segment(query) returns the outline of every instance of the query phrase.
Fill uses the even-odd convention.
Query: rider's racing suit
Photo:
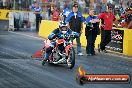
[[[44,58],[46,60],[48,60],[51,53],[53,49],[53,48],[55,45],[56,44],[54,39],[57,37],[57,38],[62,39],[65,37],[63,36],[67,36],[72,34],[73,36],[74,34],[74,38],[76,38],[80,36],[78,33],[73,31],[69,29],[64,35],[58,27],[57,29],[53,30],[53,31],[48,37],[49,41],[50,39],[50,44],[48,48],[46,50]]]

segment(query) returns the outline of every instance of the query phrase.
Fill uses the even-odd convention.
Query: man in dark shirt
[[[85,21],[81,13],[79,12],[78,11],[78,5],[76,2],[73,6],[71,14],[70,12],[67,18],[66,17],[66,21],[68,24],[70,29],[80,34],[81,35],[83,27],[83,22]],[[76,38],[77,46],[77,54],[79,55],[83,55],[81,49],[80,37],[78,38]]]
[[[94,16],[94,11],[92,8],[89,12],[89,15],[86,19],[86,23],[85,34],[87,42],[86,51],[87,55],[90,56],[95,55],[95,50],[94,49],[95,45],[95,41],[98,33],[99,31],[99,18],[98,20],[96,16]]]

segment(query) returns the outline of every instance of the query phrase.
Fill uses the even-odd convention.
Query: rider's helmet
[[[68,30],[68,28],[66,22],[62,21],[61,21],[59,25],[60,30],[64,35]]]

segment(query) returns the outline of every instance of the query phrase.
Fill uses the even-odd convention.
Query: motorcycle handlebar
[[[70,40],[70,38],[75,38],[75,34],[70,34],[68,35],[61,35],[61,39],[62,38],[66,40]],[[54,40],[60,39],[60,36],[56,35],[56,37],[51,40]]]

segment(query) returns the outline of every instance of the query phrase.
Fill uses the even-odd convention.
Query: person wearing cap
[[[72,8],[72,12],[70,12],[66,19],[66,21],[70,29],[80,34],[81,37],[81,35],[83,27],[83,23],[85,20],[81,13],[78,11],[78,4],[76,4],[78,3],[74,4]],[[77,46],[77,54],[79,55],[83,55],[81,50],[81,46],[80,37],[79,38],[76,38]]]
[[[120,22],[121,26],[122,27],[126,27],[124,28],[132,29],[132,13],[131,8],[126,8],[124,13],[122,13],[120,17],[121,19],[121,24]]]
[[[40,13],[42,13],[42,9],[37,2],[36,4],[35,2],[34,13],[36,16],[36,31],[39,31],[39,25],[41,22],[42,18],[42,14]]]
[[[32,12],[33,10],[34,12],[35,4],[38,2],[35,1],[33,1],[33,3],[30,8]]]
[[[125,21],[127,25],[128,30],[129,29],[132,29],[132,12],[131,8],[128,8],[124,11],[126,11],[125,17]]]
[[[87,55],[90,56],[95,55],[95,50],[94,49],[95,45],[95,41],[98,33],[99,31],[99,19],[97,19],[97,16],[94,16],[94,11],[92,8],[89,12],[89,15],[86,19],[86,23],[85,34],[87,42],[86,51]]]
[[[105,50],[105,46],[111,41],[111,32],[113,25],[113,21],[117,27],[117,22],[115,17],[113,13],[112,12],[112,6],[111,5],[107,5],[107,9],[106,12],[99,14],[98,17],[99,19],[103,19],[104,23],[103,21],[104,24],[102,24],[103,26],[101,29],[101,42],[98,47],[98,51],[100,52],[101,51],[105,53],[107,53],[106,48]]]

